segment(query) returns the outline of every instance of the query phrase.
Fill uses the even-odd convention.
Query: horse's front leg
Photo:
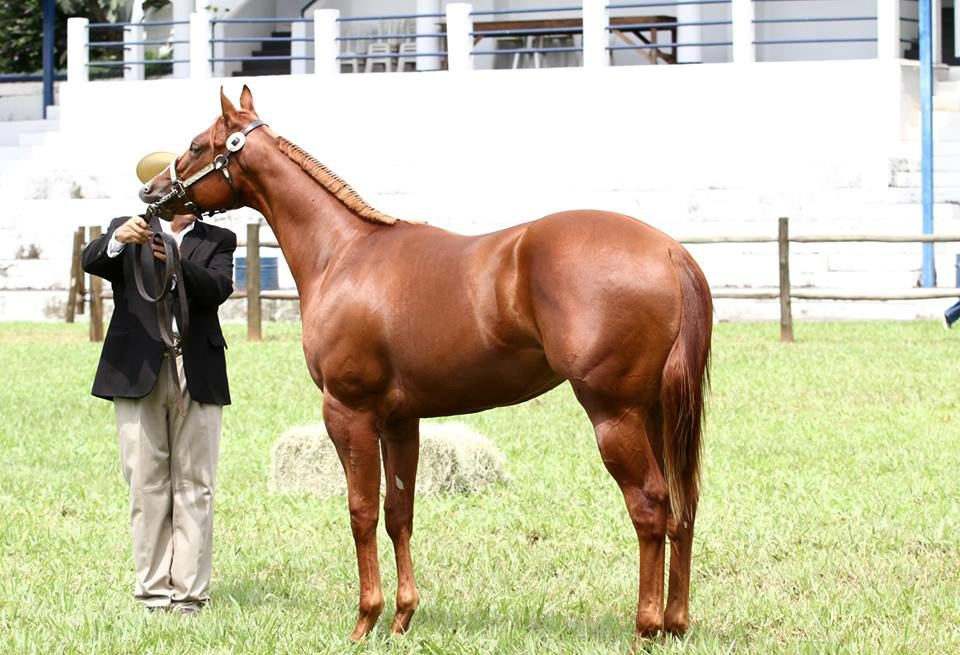
[[[419,597],[414,575],[410,544],[413,528],[414,499],[419,450],[419,419],[411,419],[386,426],[382,443],[386,479],[385,518],[387,531],[394,545],[397,570],[396,614],[390,628],[396,633],[401,634],[407,631],[412,617],[419,603]]]
[[[327,393],[324,398],[324,422],[330,437],[335,445],[346,475],[351,526],[356,548],[360,586],[359,617],[350,639],[359,640],[372,630],[383,610],[384,602],[378,563],[376,533],[379,516],[380,467],[380,449],[377,417],[372,411],[348,407]]]

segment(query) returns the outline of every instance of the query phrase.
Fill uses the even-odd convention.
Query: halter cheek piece
[[[252,123],[240,132],[232,133],[227,139],[226,146],[227,152],[217,155],[212,162],[185,181],[178,181],[176,174],[176,159],[169,166],[172,190],[147,208],[145,215],[156,235],[161,238],[166,260],[165,264],[155,260],[152,248],[145,249],[142,244],[136,244],[134,251],[135,263],[133,269],[136,288],[143,300],[156,307],[159,335],[169,358],[169,368],[180,417],[186,416],[181,382],[176,362],[182,343],[186,340],[189,329],[189,308],[178,245],[174,238],[160,229],[158,222],[158,214],[165,205],[179,201],[200,219],[204,216],[224,212],[239,206],[239,195],[228,169],[230,156],[243,148],[248,134],[266,123],[259,120]],[[207,210],[190,200],[186,190],[213,171],[221,171],[233,193],[233,203],[230,208]],[[144,269],[153,263],[155,295],[151,295],[144,284]],[[174,313],[172,303],[174,280],[181,314],[176,318],[179,329],[179,339],[173,332]]]
[[[176,168],[177,160],[172,161],[169,167],[172,186],[170,192],[148,207],[147,214],[152,216],[167,205],[179,201],[192,213],[202,220],[204,216],[209,216],[235,209],[240,206],[239,194],[229,170],[230,157],[241,150],[245,144],[247,135],[254,130],[267,124],[260,119],[251,123],[241,131],[230,134],[226,141],[227,152],[218,154],[212,162],[184,181],[177,180]],[[218,209],[205,209],[190,199],[187,190],[209,174],[216,171],[221,172],[230,188],[233,196],[233,201],[230,207]]]

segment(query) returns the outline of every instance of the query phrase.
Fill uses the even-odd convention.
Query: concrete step
[[[934,129],[934,137],[935,141],[947,141],[960,142],[960,121],[953,118],[947,118],[940,121],[935,120]],[[922,135],[922,132],[918,122],[909,126],[906,131],[906,139],[910,141],[919,141]]]
[[[0,146],[15,146],[20,145],[20,137],[25,134],[32,134],[54,132],[59,129],[59,121],[55,120],[33,120],[31,121],[16,121],[0,122]]]
[[[943,173],[960,172],[960,154],[941,154],[934,145],[934,169],[935,173]],[[912,158],[896,163],[896,170],[900,171],[915,172],[920,172],[922,164],[920,158]]]
[[[20,135],[18,145],[26,147],[29,146],[59,146],[65,142],[65,135],[59,132],[29,132]]]
[[[918,171],[898,171],[892,175],[893,182],[893,186],[902,187],[919,187],[921,183],[921,173]],[[935,186],[939,188],[956,188],[960,191],[960,172],[956,171],[946,172],[935,173],[934,180]]]
[[[14,146],[8,146],[4,145],[0,147],[0,161],[18,161],[29,160],[34,157],[34,148],[30,147]]]

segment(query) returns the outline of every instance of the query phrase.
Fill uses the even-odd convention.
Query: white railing
[[[291,24],[294,37],[292,41],[291,74],[306,74],[311,58],[314,73],[322,76],[341,73],[341,21],[338,9],[319,9]],[[609,47],[610,10],[619,6],[611,0],[582,0],[582,65],[588,68],[610,66]],[[472,4],[459,2],[447,4],[444,11],[446,42],[445,56],[449,71],[467,71],[475,68]],[[189,43],[177,48],[175,75],[202,78],[211,76],[211,17],[205,12],[195,12],[189,16],[189,28],[184,24],[177,27],[179,35],[189,30]],[[757,49],[757,26],[754,0],[729,0],[732,50],[732,61],[738,64],[755,62]],[[899,0],[877,0],[877,58],[893,60],[902,57],[904,31]],[[68,22],[68,81],[81,82],[90,80],[89,39],[88,20],[81,18],[71,18]],[[141,44],[125,48],[122,65],[128,70],[127,79],[142,79],[143,54]],[[308,56],[307,23],[313,23],[313,56]],[[126,38],[135,43],[142,43],[142,30],[133,28]],[[942,0],[928,0],[939,6]],[[941,25],[935,25],[935,32],[939,34]],[[663,6],[671,6],[667,0],[663,0]],[[189,53],[189,64],[183,59]]]

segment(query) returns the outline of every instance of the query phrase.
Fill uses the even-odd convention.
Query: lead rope
[[[189,329],[189,314],[179,249],[174,238],[163,232],[156,217],[148,210],[147,216],[150,220],[150,226],[161,239],[164,247],[166,262],[162,263],[154,258],[151,247],[146,262],[143,257],[143,244],[135,244],[134,279],[138,292],[143,299],[156,307],[160,335],[170,362],[171,380],[174,386],[179,415],[184,418],[186,413],[177,361],[177,344],[172,330],[174,317],[171,290],[175,279],[178,298],[180,302],[180,317],[177,317],[181,346],[181,350]],[[151,296],[144,286],[142,266],[153,262],[155,288],[159,289],[157,296]]]

